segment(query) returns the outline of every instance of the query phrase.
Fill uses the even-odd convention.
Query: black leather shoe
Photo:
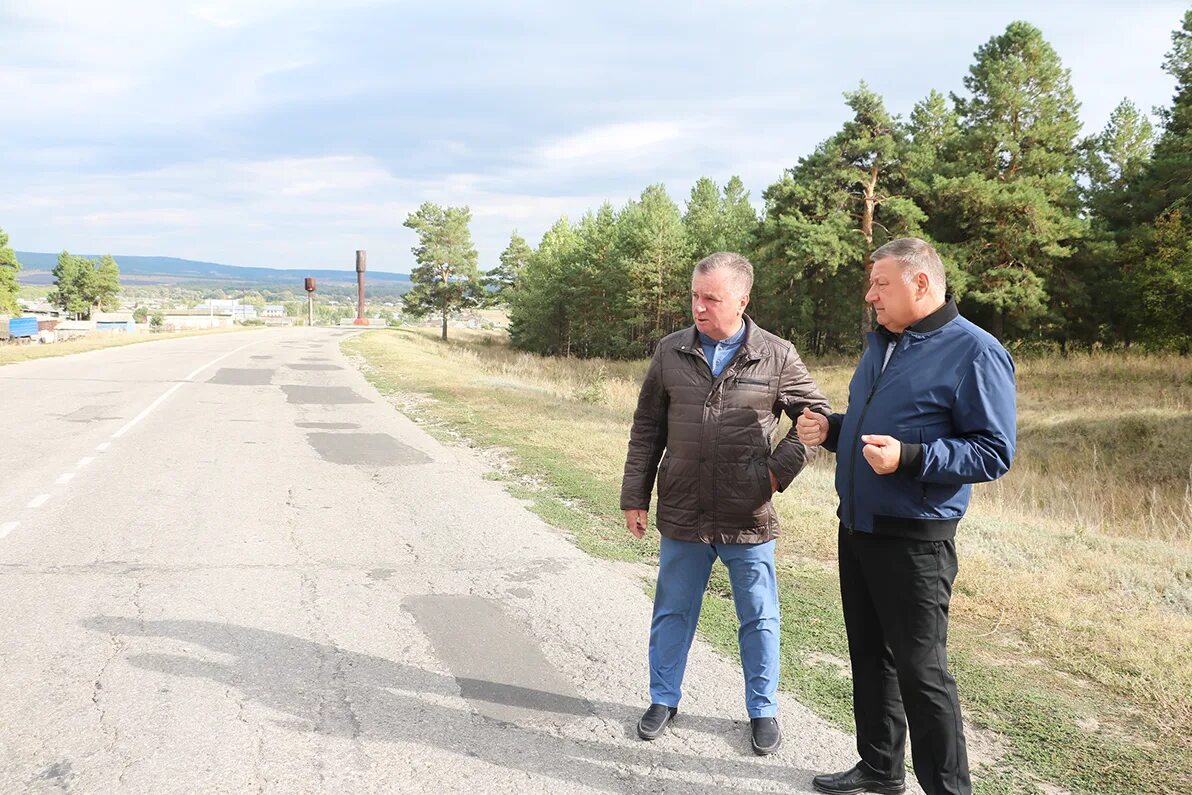
[[[777,719],[773,717],[751,718],[751,741],[754,752],[759,755],[766,755],[774,753],[780,746],[782,742],[782,735]]]
[[[879,795],[898,795],[905,791],[905,778],[886,778],[878,774],[862,760],[850,770],[838,773],[814,776],[812,784],[817,791],[831,795],[854,795],[858,793],[879,793]]]
[[[653,740],[660,736],[666,727],[677,713],[677,708],[659,704],[651,704],[640,719],[637,728],[638,736],[645,740]]]

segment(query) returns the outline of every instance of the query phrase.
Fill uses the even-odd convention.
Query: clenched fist
[[[802,443],[808,446],[817,446],[822,444],[826,441],[829,430],[828,417],[804,407],[802,414],[796,420],[795,424],[797,436]]]
[[[895,472],[899,465],[901,453],[901,445],[900,441],[892,437],[884,435],[862,435],[861,440],[864,444],[863,455],[875,472],[880,475],[886,475]]]

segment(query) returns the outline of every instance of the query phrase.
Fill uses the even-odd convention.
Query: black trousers
[[[841,592],[853,677],[853,696],[859,756],[879,774],[893,778],[903,775],[908,723],[912,745],[912,761],[917,780],[928,795],[971,795],[971,785],[956,682],[947,670],[946,653],[948,610],[957,563],[954,541],[921,541],[842,530],[838,540]]]

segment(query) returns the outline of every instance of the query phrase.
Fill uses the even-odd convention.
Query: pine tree
[[[749,194],[740,178],[734,175],[724,187],[721,205],[723,221],[722,241],[724,250],[741,254],[749,258],[753,257],[759,225],[758,213],[749,200]]]
[[[1136,212],[1133,195],[1150,164],[1155,139],[1154,130],[1148,118],[1129,99],[1123,99],[1112,113],[1106,127],[1097,135],[1087,138],[1081,145],[1081,166],[1087,181],[1087,197],[1085,202],[1094,218],[1109,229],[1119,227]]]
[[[1178,203],[1157,218],[1140,239],[1142,251],[1127,244],[1126,252],[1136,257],[1132,278],[1142,302],[1145,318],[1140,335],[1144,341],[1158,348],[1173,348],[1186,355],[1192,351],[1192,216],[1192,210]]]
[[[13,250],[8,246],[9,236],[0,228],[0,313],[16,313],[20,310],[16,301],[19,287],[16,275],[19,271],[21,266]]]
[[[692,264],[688,239],[677,205],[670,198],[663,185],[654,185],[644,189],[639,201],[630,203],[622,212],[620,218],[620,247],[630,282],[630,303],[635,315],[635,338],[643,343],[643,352],[648,352],[659,339],[688,322],[689,287]]]
[[[493,303],[508,303],[533,252],[525,240],[515,230],[511,236],[510,242],[499,257],[500,264],[486,274],[483,281],[485,286],[492,291],[491,296]]]
[[[904,160],[906,145],[905,132],[885,110],[883,100],[864,85],[844,96],[854,115],[840,130],[765,191],[766,216],[758,235],[758,290],[755,296],[755,315],[763,325],[784,336],[802,338],[804,346],[819,351],[855,347],[869,326],[869,310],[862,299],[868,253],[890,239],[916,233],[925,217],[908,194]]]
[[[707,177],[701,177],[692,188],[683,217],[683,223],[691,250],[692,259],[697,260],[719,251],[725,250],[720,190],[714,181]]]
[[[1175,348],[1185,353],[1192,349],[1192,251],[1192,13],[1192,9],[1185,14],[1182,26],[1172,34],[1173,44],[1163,68],[1176,79],[1176,91],[1171,107],[1161,110],[1163,130],[1133,194],[1134,224],[1126,230],[1126,240],[1121,247],[1122,262],[1141,301],[1143,316],[1138,324],[1140,337],[1153,346]]]
[[[683,218],[684,226],[691,249],[691,260],[697,261],[715,252],[730,251],[749,257],[752,253],[758,226],[757,212],[750,203],[742,181],[734,175],[721,191],[713,180],[702,176],[693,187]]]
[[[938,217],[932,229],[964,263],[972,278],[967,298],[984,310],[978,314],[998,337],[1004,336],[1006,320],[1020,329],[1044,315],[1048,308],[1047,282],[1072,253],[1072,244],[1084,234],[1085,224],[1078,215],[1079,197],[1076,181],[1077,157],[1075,138],[1079,129],[1078,105],[1070,84],[1069,72],[1038,29],[1024,22],[1016,22],[977,50],[976,60],[964,82],[970,97],[955,99],[961,122],[961,136],[947,176],[933,183],[940,201],[952,206],[951,228],[941,228]]]
[[[579,237],[567,218],[563,215],[545,234],[527,263],[517,288],[513,293],[510,315],[510,334],[513,347],[545,355],[564,354],[568,352],[571,315],[576,309],[571,306],[566,284],[567,273],[579,247]]]
[[[579,240],[566,277],[569,284],[568,299],[576,311],[571,313],[569,326],[573,329],[573,342],[570,352],[578,356],[623,357],[633,352],[632,322],[628,296],[629,278],[619,246],[618,218],[611,205],[606,202],[597,212],[586,214],[576,230]]]
[[[1192,201],[1192,9],[1184,15],[1183,25],[1172,34],[1173,45],[1166,58],[1163,69],[1176,80],[1176,90],[1171,107],[1160,110],[1162,132],[1154,147],[1147,172],[1140,181],[1139,222],[1150,222],[1174,208],[1188,208]]]
[[[59,256],[56,266],[52,270],[56,288],[50,295],[50,302],[77,317],[89,316],[93,304],[95,271],[90,260],[63,251]]]
[[[1089,220],[1088,232],[1065,267],[1053,274],[1049,289],[1053,296],[1062,296],[1062,301],[1052,300],[1062,321],[1061,342],[1065,344],[1071,338],[1085,345],[1130,342],[1136,339],[1145,311],[1138,287],[1122,259],[1121,247],[1136,213],[1135,198],[1140,178],[1145,174],[1154,140],[1153,128],[1146,116],[1130,100],[1123,100],[1112,113],[1106,127],[1098,134],[1086,138],[1080,145],[1081,170],[1084,180],[1083,201]]]
[[[449,313],[464,307],[479,305],[484,298],[477,268],[478,254],[472,242],[469,226],[470,212],[467,207],[442,207],[426,201],[417,211],[409,214],[403,225],[415,231],[419,238],[419,244],[411,249],[418,265],[410,275],[414,288],[403,297],[405,310],[416,316],[435,311],[442,316],[442,339],[447,339],[447,322]]]
[[[104,255],[99,262],[91,284],[92,292],[89,297],[92,304],[104,311],[111,311],[119,308],[118,297],[121,288],[119,266],[112,256]]]

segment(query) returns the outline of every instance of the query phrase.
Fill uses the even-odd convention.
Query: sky
[[[574,220],[608,200],[618,208],[657,182],[682,206],[697,178],[741,177],[759,209],[763,190],[840,127],[849,114],[841,96],[864,80],[901,117],[933,89],[965,95],[963,82],[977,48],[1020,18],[1039,27],[1070,70],[1086,133],[1099,131],[1123,97],[1145,110],[1170,104],[1175,85],[1161,67],[1187,3],[1081,2],[871,2],[742,0],[738,2],[571,2],[369,2],[365,0],[171,0],[167,2],[0,0],[0,224],[19,251],[171,256],[237,265],[288,268],[354,268],[354,250],[368,250],[369,269],[410,272],[415,235],[401,224],[423,201],[470,208],[481,270],[493,267],[515,229],[533,245],[562,214]]]

